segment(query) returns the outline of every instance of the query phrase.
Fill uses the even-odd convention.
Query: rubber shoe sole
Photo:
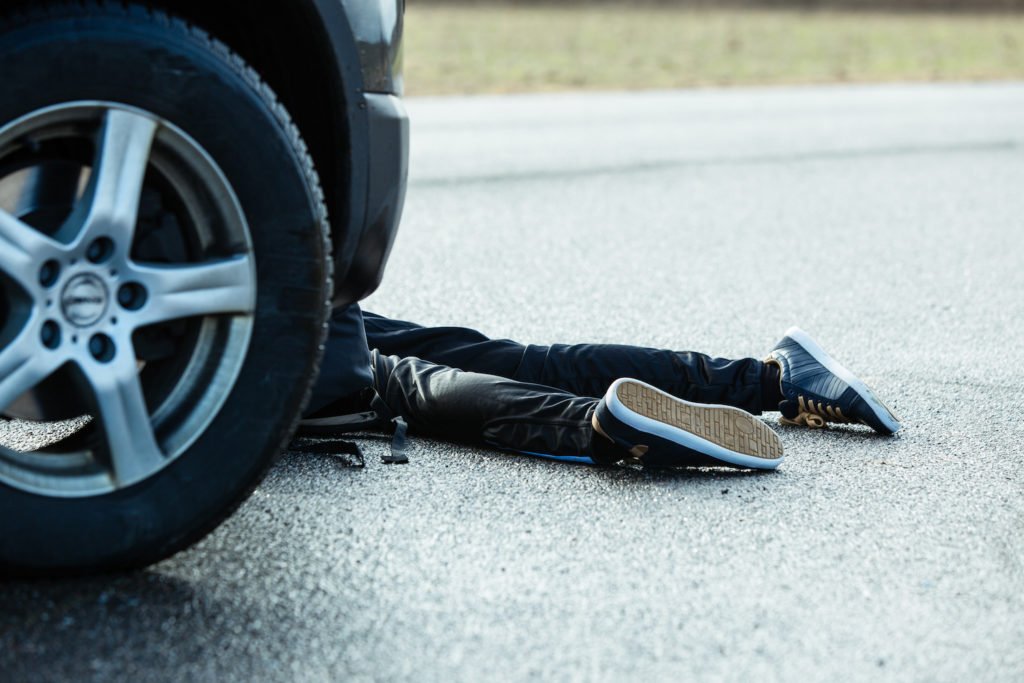
[[[776,469],[783,460],[783,446],[777,434],[768,426],[749,413],[731,406],[693,403],[680,399],[638,380],[624,378],[613,383],[605,397],[605,405],[613,418],[642,435],[633,434],[630,440],[639,442],[633,446],[646,445],[649,449],[681,449],[682,459],[691,452],[715,462],[743,468]],[[607,425],[602,421],[602,429],[614,438],[615,425]],[[643,434],[657,437],[643,444]]]

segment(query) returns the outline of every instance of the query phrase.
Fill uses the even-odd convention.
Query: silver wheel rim
[[[139,109],[109,102],[73,102],[35,111],[0,129],[0,170],[5,158],[18,158],[22,174],[31,169],[33,150],[91,145],[92,158],[83,168],[77,199],[57,230],[48,233],[24,221],[0,201],[0,296],[5,297],[6,314],[0,318],[0,414],[55,383],[55,377],[74,377],[67,390],[83,392],[98,437],[79,450],[19,452],[0,445],[0,481],[28,492],[59,497],[95,496],[129,487],[157,474],[182,454],[209,426],[232,390],[249,347],[256,299],[256,273],[251,238],[240,204],[222,171],[198,143],[168,121]],[[188,257],[180,262],[156,262],[138,258],[141,200],[154,194],[174,209],[145,237],[176,233]],[[148,365],[136,352],[142,335],[159,336],[163,324],[185,329],[169,357]],[[8,184],[16,190],[17,177],[10,175]]]

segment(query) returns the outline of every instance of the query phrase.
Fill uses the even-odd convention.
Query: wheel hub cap
[[[76,326],[82,328],[92,326],[100,320],[107,310],[110,297],[107,288],[102,280],[92,273],[81,273],[70,278],[64,288],[61,298],[62,311],[67,321]]]

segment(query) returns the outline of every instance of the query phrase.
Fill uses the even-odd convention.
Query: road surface
[[[406,217],[385,283],[366,308],[429,324],[464,324],[528,342],[604,341],[694,349],[725,356],[763,356],[789,325],[798,323],[875,388],[904,418],[906,430],[894,439],[847,427],[818,432],[779,427],[788,458],[777,473],[599,469],[414,438],[410,465],[381,465],[382,440],[366,440],[364,469],[327,457],[286,456],[238,513],[200,545],[138,575],[109,579],[0,585],[0,678],[5,680],[260,681],[381,680],[1020,680],[1024,675],[1024,396],[1024,84],[816,88],[428,99],[410,101],[414,144]]]

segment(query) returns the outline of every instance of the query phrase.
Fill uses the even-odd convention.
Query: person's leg
[[[585,344],[523,345],[510,340],[493,340],[474,330],[461,327],[425,327],[364,312],[368,344],[386,355],[421,358],[438,364],[557,388],[576,395],[602,396],[614,381],[623,377],[632,377],[690,402],[731,405],[753,414],[776,409],[780,398],[777,394],[778,378],[774,367],[768,368],[760,361],[752,358],[733,360],[713,357],[703,354],[615,344]]]
[[[415,357],[386,356],[374,350],[372,360],[375,391],[390,412],[405,419],[412,432],[449,440],[458,440],[522,452],[558,457],[589,457],[597,463],[611,463],[628,459],[650,466],[723,465],[772,469],[782,461],[782,446],[774,432],[750,414],[734,408],[688,403],[635,380],[615,381],[602,399],[577,396],[554,388],[437,365]]]
[[[556,456],[585,456],[590,454],[592,434],[591,418],[599,399],[576,396],[550,387],[525,383],[498,376],[465,371],[437,364],[415,357],[388,356],[375,349],[371,356],[376,393],[391,412],[404,418],[412,432],[443,439],[490,445],[505,449]]]
[[[523,358],[524,346],[513,341],[490,339],[480,332],[466,327],[450,326],[425,327],[415,323],[386,317],[364,310],[363,316],[368,343],[371,349],[378,349],[384,356],[415,357],[437,364],[470,372],[476,372],[514,379],[522,379],[515,376]]]

